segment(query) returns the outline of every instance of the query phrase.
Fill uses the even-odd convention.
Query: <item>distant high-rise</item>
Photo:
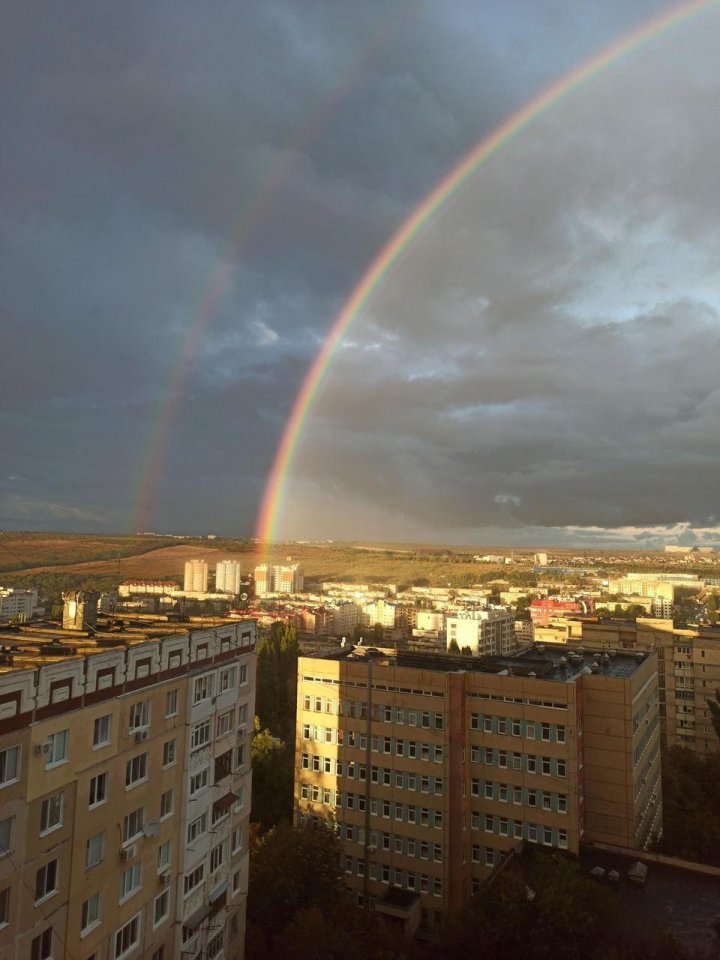
[[[238,595],[241,590],[241,566],[238,561],[228,560],[224,560],[217,563],[216,568],[215,590],[218,592],[225,592],[234,595]]]
[[[184,590],[190,592],[207,592],[208,580],[208,566],[207,561],[200,559],[194,559],[186,561],[184,569]]]
[[[290,594],[302,592],[304,585],[304,574],[302,569],[296,564],[285,566],[272,566],[265,563],[256,567],[254,575],[256,596],[262,597],[270,593]]]

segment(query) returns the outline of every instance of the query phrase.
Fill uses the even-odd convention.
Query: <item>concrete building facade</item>
[[[17,620],[23,622],[31,619],[40,609],[37,590],[32,589],[0,587],[0,620]]]
[[[225,592],[236,596],[240,594],[241,590],[241,566],[238,561],[230,560],[225,560],[217,562],[216,569],[215,592]]]
[[[512,652],[515,647],[515,637],[514,614],[504,608],[487,607],[487,609],[468,611],[460,615],[446,617],[446,637],[448,649],[455,641],[460,650],[469,647],[472,654],[477,656],[490,655],[504,655]]]
[[[179,633],[169,625],[122,633],[99,626],[95,637],[48,632],[0,634],[3,647],[0,680],[0,956],[5,960],[48,960],[61,957],[101,960],[162,960],[196,954],[215,960],[242,960],[248,856],[247,848],[250,778],[248,723],[254,708],[255,624],[247,621]],[[213,689],[215,700],[203,695]]]
[[[361,903],[409,922],[416,907],[423,923],[433,927],[471,895],[514,847],[525,842],[577,852],[582,841],[598,841],[641,850],[662,827],[656,658],[651,654],[580,655],[560,647],[537,649],[517,657],[474,659],[356,649],[325,657],[301,657],[299,662],[295,789],[296,819],[317,818],[335,821],[343,841],[345,878]],[[402,891],[405,906],[398,915],[398,891]]]
[[[184,569],[184,591],[188,592],[201,593],[207,592],[208,586],[208,562],[202,559],[192,559],[185,562]]]

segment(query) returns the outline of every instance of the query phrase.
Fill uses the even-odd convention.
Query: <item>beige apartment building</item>
[[[209,629],[181,628],[149,618],[122,628],[100,618],[96,631],[67,631],[30,625],[19,631],[0,630],[0,960],[133,960],[159,960],[195,956],[216,960],[241,960],[243,954],[248,862],[247,835],[250,800],[250,751],[255,681],[255,624],[250,621],[220,623]]]
[[[668,747],[680,745],[699,753],[715,752],[720,748],[720,743],[712,725],[706,699],[714,699],[716,691],[720,686],[720,627],[676,628],[671,621],[639,617],[636,621],[608,620],[582,623],[582,642],[594,647],[612,647],[628,650],[652,651],[657,655],[661,727],[664,741]]]
[[[296,819],[320,818],[335,822],[343,841],[345,874],[359,901],[412,927],[420,923],[433,927],[471,895],[511,850],[524,842],[576,852],[583,840],[641,850],[662,828],[656,657],[650,653],[581,654],[566,646],[539,646],[515,657],[476,658],[353,649],[299,660],[295,789]]]

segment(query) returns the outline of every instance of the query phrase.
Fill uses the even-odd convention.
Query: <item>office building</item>
[[[461,651],[468,648],[474,656],[493,655],[501,655],[509,653],[515,648],[515,637],[514,614],[505,608],[497,607],[490,607],[480,610],[471,610],[455,616],[446,616],[446,637],[448,649],[455,643]]]
[[[186,956],[243,960],[248,863],[247,836],[250,801],[250,752],[255,680],[255,624],[250,621],[219,624],[210,629],[176,629],[169,623],[144,617],[121,630],[99,617],[95,633],[27,629],[0,633],[0,799],[0,958],[103,960],[169,960]]]
[[[240,594],[241,590],[241,564],[237,561],[227,560],[217,562],[216,568],[215,591],[218,593],[225,592],[236,596]]]
[[[523,842],[577,852],[582,841],[593,841],[641,851],[662,828],[656,658],[650,653],[587,654],[561,646],[538,647],[515,657],[475,658],[349,649],[324,656],[299,658],[295,789],[296,819],[322,818],[336,823],[343,842],[345,879],[361,903],[402,920],[410,930],[418,919],[432,928],[469,898],[511,850]]]
[[[185,562],[184,569],[184,592],[203,593],[207,592],[208,586],[208,562],[202,559],[193,559]]]

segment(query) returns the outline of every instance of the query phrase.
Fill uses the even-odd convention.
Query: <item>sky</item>
[[[243,0],[35,3],[10,0],[3,8],[0,36],[0,529],[252,535],[273,457],[304,377],[340,311],[375,256],[432,188],[482,139],[542,90],[615,40],[670,8],[657,0],[447,0]],[[355,320],[337,352],[300,435],[276,531],[277,537],[563,546],[720,542],[718,507],[720,168],[720,8],[715,7],[660,36],[577,90],[510,140],[431,221]]]

